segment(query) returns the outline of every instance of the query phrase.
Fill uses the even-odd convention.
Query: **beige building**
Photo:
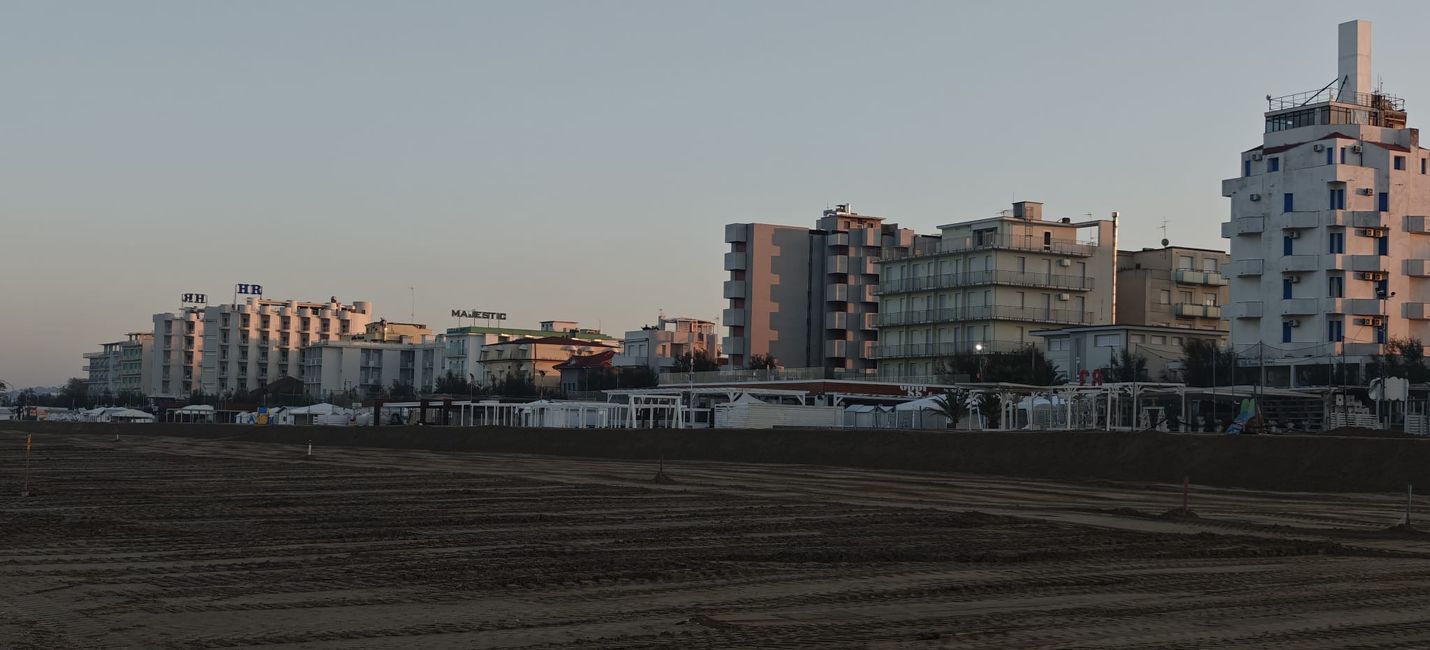
[[[888,254],[913,251],[922,239],[911,230],[884,222],[884,218],[857,214],[846,204],[825,211],[814,229],[757,223],[727,224],[724,237],[731,250],[725,254],[724,269],[730,273],[722,294],[730,303],[721,316],[729,334],[722,344],[730,368],[746,368],[754,355],[771,355],[784,367],[820,367],[853,374],[872,372],[876,365],[872,352],[879,335],[873,318],[879,307],[874,291],[880,281],[877,260]]]
[[[614,357],[613,364],[616,368],[645,366],[656,372],[669,372],[679,360],[688,354],[707,357],[713,362],[718,361],[721,353],[716,324],[710,321],[682,317],[668,318],[661,315],[656,325],[625,332],[622,353]]]
[[[936,376],[944,358],[976,351],[1009,351],[1040,342],[1031,332],[1067,325],[1105,324],[1113,321],[1116,248],[1116,219],[1075,222],[1070,219],[1044,220],[1041,202],[1023,201],[997,216],[941,226],[942,235],[933,250],[910,252],[900,251],[883,260],[879,286],[878,343],[873,352],[878,359],[880,377]]]
[[[1169,246],[1161,248],[1145,248],[1139,251],[1118,251],[1116,324],[1123,325],[1158,326],[1207,330],[1227,330],[1222,310],[1229,297],[1228,281],[1224,273],[1230,261],[1230,254],[1218,250]]]
[[[484,345],[480,350],[480,360],[485,377],[479,379],[480,383],[492,385],[510,378],[521,378],[531,380],[539,389],[558,389],[560,384],[560,371],[555,367],[577,356],[586,356],[608,351],[619,351],[619,345],[574,338],[567,336],[548,336],[537,338],[525,338]]]
[[[187,307],[176,313],[163,313],[154,315],[153,346],[151,350],[152,368],[146,393],[151,397],[166,397],[177,398],[186,397],[200,388],[200,380],[204,325],[204,307]]]

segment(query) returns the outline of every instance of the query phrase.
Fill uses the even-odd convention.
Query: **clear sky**
[[[655,320],[657,312],[713,318],[721,310],[723,224],[740,220],[812,225],[824,207],[841,202],[925,232],[948,221],[991,215],[1016,199],[1043,200],[1049,216],[1123,214],[1122,246],[1155,246],[1164,217],[1173,243],[1224,248],[1217,225],[1228,213],[1219,180],[1237,174],[1238,152],[1259,144],[1264,97],[1317,88],[1336,77],[1336,23],[1359,17],[1374,21],[1374,70],[1390,93],[1406,97],[1412,127],[1430,106],[1424,47],[1430,3],[1310,2],[529,2],[49,2],[0,2],[0,377],[18,385],[49,384],[80,375],[81,353],[151,325],[152,314],[173,309],[184,291],[228,300],[235,282],[262,283],[272,298],[374,300],[379,316],[407,320],[415,287],[417,320],[439,329],[453,325],[450,308],[507,310],[516,326],[567,318],[617,333]]]

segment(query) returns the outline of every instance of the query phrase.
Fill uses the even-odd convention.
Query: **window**
[[[1420,173],[1424,176],[1427,172],[1427,159],[1423,157],[1420,161]]]
[[[1331,188],[1329,191],[1329,209],[1345,209],[1345,188],[1341,187],[1342,188]]]
[[[1283,212],[1293,212],[1293,193],[1284,193],[1283,196]]]
[[[1192,292],[1188,291],[1180,291],[1179,294],[1179,302],[1183,304],[1192,304]]]
[[[1170,304],[1171,300],[1170,291],[1168,290],[1161,290],[1159,293],[1159,304],[1165,305]]]
[[[1202,270],[1206,272],[1213,273],[1218,272],[1218,260],[1215,258],[1203,258],[1202,263]]]
[[[1122,347],[1120,334],[1097,334],[1094,338],[1094,347],[1111,347],[1113,348]]]
[[[1328,241],[1329,243],[1328,254],[1344,254],[1344,241],[1345,235],[1343,231],[1333,231],[1328,233]]]
[[[1394,169],[1399,170],[1406,170],[1406,156],[1394,156],[1394,162],[1393,160]]]
[[[1292,342],[1292,332],[1293,328],[1291,321],[1282,321],[1282,343],[1288,343]]]
[[[1343,340],[1343,321],[1339,319],[1327,319],[1328,342],[1339,342]]]
[[[1267,158],[1267,172],[1275,172],[1279,171],[1279,158],[1275,157]]]
[[[1384,256],[1388,255],[1388,236],[1376,237],[1377,245],[1377,252],[1379,256]]]
[[[1293,295],[1293,289],[1294,283],[1292,278],[1288,277],[1283,279],[1283,299],[1292,299]]]
[[[1016,258],[1017,270],[1020,274],[1026,271],[1026,257],[1020,256]]]
[[[1336,149],[1332,146],[1326,146],[1326,164],[1331,165],[1335,164],[1334,153]]]
[[[1183,269],[1190,270],[1194,268],[1194,260],[1192,256],[1184,256],[1178,256],[1177,267],[1179,269]]]
[[[1151,335],[1151,343],[1157,345],[1166,345],[1166,337],[1162,335]]]
[[[1251,176],[1251,160],[1245,160],[1243,170],[1243,176],[1247,177]]]
[[[1347,151],[1347,147],[1340,147],[1340,161],[1339,159],[1340,164],[1346,164]]]
[[[1381,192],[1378,196],[1378,211],[1385,212],[1389,211],[1389,196],[1388,192]]]
[[[1283,255],[1293,255],[1293,246],[1294,238],[1287,236],[1283,236]]]
[[[1172,344],[1178,346],[1183,345],[1183,341],[1182,337],[1172,337]]]
[[[1332,298],[1342,298],[1344,293],[1344,276],[1332,275],[1328,277],[1328,295]]]
[[[1217,294],[1213,293],[1204,294],[1203,304],[1206,306],[1217,306]]]
[[[1129,337],[1130,343],[1144,343],[1144,335],[1140,334],[1130,334]]]
[[[1375,336],[1377,344],[1386,344],[1386,325],[1375,326]]]
[[[1045,251],[1051,248],[1051,232],[1046,230],[1043,234],[1043,247]]]

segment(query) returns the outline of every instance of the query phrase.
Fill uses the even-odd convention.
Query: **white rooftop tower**
[[[1363,20],[1354,20],[1340,24],[1338,30],[1338,79],[1340,90],[1339,99],[1353,103],[1356,97],[1369,95],[1372,91],[1371,64],[1371,22]]]

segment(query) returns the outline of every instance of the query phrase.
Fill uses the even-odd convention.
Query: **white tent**
[[[108,412],[103,415],[104,421],[113,422],[142,422],[146,423],[156,421],[156,417],[152,414],[134,409],[123,408],[121,409],[106,409]]]

